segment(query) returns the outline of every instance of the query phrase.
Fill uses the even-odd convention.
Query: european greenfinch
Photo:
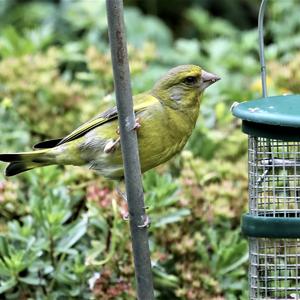
[[[190,136],[198,118],[201,96],[204,90],[209,86],[220,79],[217,75],[206,72],[196,65],[181,65],[170,70],[159,80],[155,84],[151,90],[133,97],[134,110],[136,119],[136,126],[138,138],[139,151],[142,173],[167,161],[181,151]],[[34,146],[35,151],[6,154],[0,154],[0,161],[10,162],[5,172],[6,176],[12,176],[25,171],[40,167],[52,165],[74,165],[78,166],[87,165],[109,179],[122,179],[124,175],[118,126],[118,113],[115,106],[80,126],[64,138],[46,141],[40,143]]]

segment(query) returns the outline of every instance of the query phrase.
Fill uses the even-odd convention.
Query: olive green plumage
[[[204,89],[219,79],[216,75],[205,72],[200,67],[193,65],[183,65],[172,69],[156,83],[151,90],[133,97],[135,115],[138,123],[138,140],[142,173],[165,162],[182,150],[192,132],[199,114],[200,101],[201,95]],[[11,176],[34,168],[56,164],[61,165],[86,165],[100,172],[103,176],[113,179],[119,179],[123,177],[123,167],[119,140],[118,123],[118,114],[115,107],[110,109],[84,124],[62,139],[53,140],[39,143],[33,147],[37,150],[29,152],[6,154],[0,154],[0,160],[10,163],[6,169],[6,176]]]

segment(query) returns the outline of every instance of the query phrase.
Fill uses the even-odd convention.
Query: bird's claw
[[[129,212],[125,212],[127,213],[123,213],[122,217],[124,221],[128,221],[129,219]]]
[[[119,193],[119,195],[125,202],[127,205],[127,199],[126,194],[119,189],[119,187],[116,188],[118,195]]]
[[[135,123],[133,127],[133,130],[137,130],[141,127],[140,118],[136,118],[135,121]],[[117,135],[120,135],[120,129],[118,126],[116,130]]]
[[[106,153],[111,153],[115,151],[116,147],[120,141],[120,137],[118,137],[115,141],[111,140],[108,142],[106,144],[103,151]]]
[[[135,124],[133,128],[133,130],[137,130],[141,127],[140,118],[136,118],[135,120]]]
[[[142,222],[142,224],[136,226],[139,228],[146,228],[150,227],[151,223],[151,221],[148,215],[147,216],[146,214],[141,216]],[[124,221],[128,221],[130,219],[130,215],[128,209],[122,212],[122,217]],[[125,201],[127,205],[127,198],[125,194],[118,188],[116,190],[123,200],[125,200]],[[146,210],[150,209],[149,208],[149,206],[144,206],[143,208]]]
[[[151,224],[151,221],[148,215],[143,215],[142,217],[142,221],[143,223],[139,225],[136,226],[139,228],[149,228]]]
[[[106,153],[110,153],[114,152],[116,148],[120,141],[120,131],[119,126],[116,130],[118,137],[115,141],[113,140],[108,141],[105,146],[104,148],[104,152]],[[133,126],[133,130],[138,130],[141,126],[140,122],[140,118],[136,118],[134,128]]]

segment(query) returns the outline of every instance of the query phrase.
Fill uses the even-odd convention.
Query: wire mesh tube
[[[300,142],[289,142],[249,136],[249,213],[251,216],[266,217],[274,219],[280,217],[289,220],[290,218],[297,219],[300,217]],[[279,239],[250,237],[249,242],[250,265],[249,270],[250,299],[300,299],[300,238],[291,239],[283,238]],[[280,231],[280,227],[273,229]]]
[[[288,221],[292,219],[296,225],[300,214],[300,142],[288,142],[266,138],[249,136],[248,158],[249,162],[249,217],[253,216],[253,225],[261,216],[262,222],[256,224],[253,231],[263,233],[265,229],[266,237],[249,237],[249,258],[250,262],[249,271],[250,299],[300,299],[300,238],[291,239],[285,238],[270,238],[278,233],[288,233]],[[258,22],[260,59],[263,97],[267,97],[266,74],[266,68],[264,56],[264,40],[263,23],[265,8],[267,0],[262,0],[259,12]],[[267,228],[258,228],[257,224],[262,227],[267,227],[273,220],[273,224]],[[294,230],[296,238],[298,230]],[[270,221],[263,223],[269,219]],[[281,227],[285,227],[283,231]]]

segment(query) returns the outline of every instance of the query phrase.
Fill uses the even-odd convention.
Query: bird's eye
[[[189,76],[185,78],[183,82],[187,85],[193,85],[197,82],[197,78],[192,76]]]

